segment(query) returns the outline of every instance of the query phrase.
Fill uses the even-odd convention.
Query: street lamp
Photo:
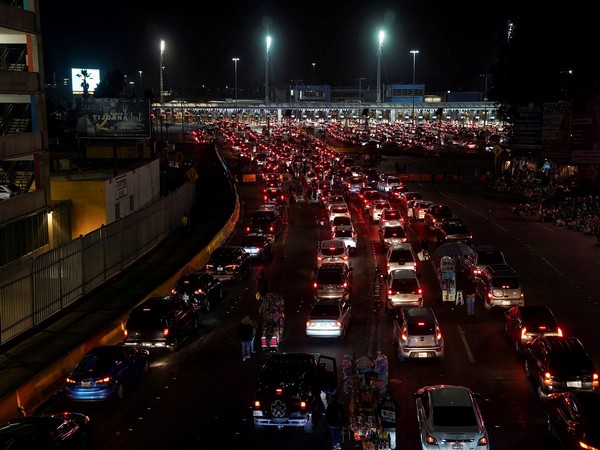
[[[410,52],[413,56],[413,71],[412,92],[412,116],[413,128],[415,125],[415,76],[416,60],[416,56],[419,52],[419,50],[411,50]]]
[[[142,75],[143,71],[141,70],[138,71],[139,75],[139,79],[140,83],[139,82],[140,88],[140,90],[143,98],[143,94],[142,79]]]
[[[163,80],[164,62],[163,58],[165,47],[165,41],[161,39],[160,44],[160,102],[163,103],[164,101],[164,95]]]
[[[484,128],[486,128],[487,124],[487,108],[488,94],[487,96],[488,88],[488,80],[489,74],[485,74],[479,75],[485,79],[484,90],[484,99],[483,97],[484,103]]]
[[[232,60],[234,63],[234,69],[235,89],[235,107],[237,111],[238,94],[238,90],[237,71],[237,64],[239,60],[239,58],[232,58]]]
[[[269,67],[268,69],[269,61],[269,51],[271,43],[271,37],[267,35],[266,40],[266,49],[265,70],[265,104],[268,104],[269,100],[269,86],[268,77]]]
[[[382,51],[382,47],[385,36],[385,32],[382,30],[379,31],[379,44],[378,48],[377,69],[377,103],[382,103],[381,80],[381,67]]]
[[[314,61],[312,64],[313,73],[312,82],[313,86],[315,83],[315,68],[316,64]]]

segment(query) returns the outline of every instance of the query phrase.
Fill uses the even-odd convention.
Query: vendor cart
[[[284,302],[283,298],[280,294],[272,293],[268,293],[259,297],[259,315],[261,323],[262,332],[261,339],[261,346],[263,350],[270,351],[278,351],[281,340],[283,336],[284,324]]]
[[[375,359],[364,356],[356,360],[350,355],[344,356],[343,365],[344,391],[349,394],[350,438],[361,443],[362,450],[390,450],[390,442],[389,435],[382,430],[379,414],[379,405],[381,397],[387,388],[388,370],[388,362],[386,357],[379,352]]]
[[[440,260],[440,265],[438,269],[438,277],[439,279],[443,302],[455,302],[456,298],[456,282],[455,261],[453,257],[449,256],[443,256]]]

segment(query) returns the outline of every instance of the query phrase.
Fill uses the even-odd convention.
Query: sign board
[[[496,144],[493,148],[493,150],[492,151],[495,156],[499,156],[504,150],[499,144]]]
[[[127,194],[127,175],[116,178],[115,183],[116,195],[116,199],[119,199],[126,196]]]
[[[88,93],[93,94],[97,86],[101,82],[100,74],[100,70],[98,69],[71,68],[71,86],[73,94],[83,94],[84,92],[83,85],[85,81],[88,85]],[[83,75],[86,74],[85,80]]]
[[[133,99],[79,98],[76,105],[76,130],[78,138],[94,138],[149,139],[151,134],[150,117],[150,105],[148,99]]]

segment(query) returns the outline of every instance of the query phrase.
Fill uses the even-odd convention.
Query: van
[[[410,243],[404,243],[392,245],[387,249],[386,258],[386,263],[387,275],[390,275],[392,271],[396,270],[407,269],[417,272],[417,258]]]
[[[498,306],[508,308],[516,305],[520,306],[524,305],[524,296],[519,277],[515,270],[510,266],[506,264],[494,264],[483,267],[480,275],[476,280],[476,286],[477,294],[483,301],[485,309],[489,311],[493,307]]]

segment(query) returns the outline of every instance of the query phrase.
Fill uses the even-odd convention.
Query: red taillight
[[[403,341],[407,341],[408,337],[407,336],[407,328],[405,325],[402,329],[401,336],[401,340]]]
[[[439,342],[442,338],[442,336],[441,329],[436,324],[436,338],[438,341]]]
[[[432,436],[427,433],[426,438],[426,440],[427,444],[432,445],[437,445],[437,440]]]
[[[260,401],[259,400],[255,400],[254,403],[254,408],[256,409],[260,409],[261,405]]]
[[[122,331],[124,332],[124,336],[127,337],[128,335],[128,331],[129,330],[125,329]]]
[[[422,288],[418,288],[417,293],[419,294],[417,295],[422,295],[423,291]]]
[[[269,229],[270,232],[274,232],[274,227],[272,226],[270,226]]]
[[[283,389],[279,387],[280,388],[276,388],[275,393],[278,395],[282,395],[283,393]]]
[[[343,287],[345,290],[348,286],[348,283],[346,282],[343,283]]]
[[[486,436],[482,436],[478,441],[477,445],[480,446],[484,446],[488,445],[488,440]]]
[[[594,388],[598,388],[599,384],[599,378],[597,373],[593,373],[592,376],[592,387]]]
[[[248,233],[252,230],[251,229],[248,225],[246,228],[246,232]]]
[[[163,334],[166,338],[168,336],[169,332],[169,328],[164,328],[163,330]]]
[[[304,410],[305,408],[306,410],[307,405],[305,401],[301,401],[300,404],[300,408]]]
[[[96,384],[106,384],[110,383],[111,379],[111,377],[106,377],[98,380],[96,380]]]
[[[557,327],[557,332],[558,336],[561,336],[562,338],[563,334],[563,333],[560,327],[558,329]]]
[[[176,295],[177,293],[176,289],[172,289],[171,292],[172,295]]]
[[[389,295],[394,295],[395,293],[396,292],[391,289],[389,289],[388,292]]]
[[[521,339],[525,339],[527,335],[527,331],[526,327],[523,327],[521,331]]]
[[[544,379],[543,381],[545,385],[550,386],[552,385],[552,376],[550,372],[545,372],[544,375]]]
[[[318,286],[317,282],[314,282],[313,285],[314,288],[316,289]]]

